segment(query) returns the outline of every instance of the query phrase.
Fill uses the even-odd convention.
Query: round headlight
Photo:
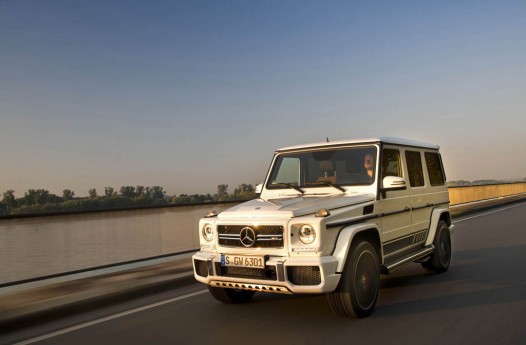
[[[316,233],[313,227],[309,225],[302,225],[300,229],[299,230],[299,237],[301,241],[305,244],[311,244],[316,238]]]
[[[205,240],[210,242],[211,241],[213,240],[214,236],[214,232],[213,227],[209,224],[205,224],[202,229],[202,235]]]

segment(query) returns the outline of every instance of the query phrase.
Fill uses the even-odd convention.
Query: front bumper
[[[199,282],[218,287],[235,288],[259,291],[281,293],[325,293],[335,291],[341,275],[336,273],[337,261],[333,256],[315,257],[292,257],[270,256],[265,264],[265,269],[244,268],[236,267],[222,267],[220,254],[201,251],[193,255],[192,260],[194,268],[194,276]]]

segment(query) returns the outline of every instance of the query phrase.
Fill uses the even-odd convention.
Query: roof
[[[407,139],[391,137],[380,137],[376,138],[357,139],[326,142],[322,142],[299,145],[284,147],[275,151],[278,152],[303,149],[308,148],[342,146],[360,144],[383,143],[407,146],[426,148],[437,150],[441,147],[439,145],[421,142]]]

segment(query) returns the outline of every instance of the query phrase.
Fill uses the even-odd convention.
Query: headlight
[[[202,229],[202,235],[205,240],[210,242],[211,241],[214,239],[214,232],[213,227],[209,224],[205,224]]]
[[[314,229],[311,225],[302,225],[300,229],[299,230],[299,237],[301,241],[305,244],[311,244],[316,238],[316,233]]]

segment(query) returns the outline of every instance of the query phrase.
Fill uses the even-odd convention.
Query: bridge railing
[[[498,184],[490,185],[449,187],[450,205],[455,205],[484,200],[516,195],[525,194],[526,192],[526,182],[521,183]]]

